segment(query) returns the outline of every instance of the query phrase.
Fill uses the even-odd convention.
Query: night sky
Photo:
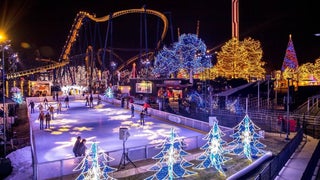
[[[23,55],[23,51],[31,53],[40,48],[51,48],[54,52],[51,58],[59,57],[66,40],[72,24],[76,15],[80,11],[85,11],[100,17],[120,10],[140,8],[144,5],[149,9],[155,10],[161,12],[170,12],[174,31],[174,35],[177,35],[177,28],[180,28],[180,33],[196,33],[196,29],[197,21],[200,20],[200,31],[199,36],[207,45],[208,49],[217,48],[217,52],[220,46],[231,38],[231,0],[199,0],[195,1],[185,0],[146,0],[142,1],[132,0],[52,0],[48,1],[44,0],[2,0],[0,3],[0,29],[5,29],[6,33],[12,41],[14,48],[19,50]],[[283,0],[270,0],[266,1],[252,0],[240,0],[240,40],[246,37],[251,37],[261,42],[264,53],[263,60],[267,62],[266,67],[268,71],[281,68],[290,33],[291,33],[299,64],[307,62],[313,62],[316,58],[320,57],[320,37],[313,34],[320,33],[320,13],[316,12],[317,8],[316,0],[295,1]],[[125,35],[130,34],[130,23],[139,24],[139,21],[129,21],[123,24],[123,29],[117,29],[117,33],[121,32]],[[19,45],[22,41],[30,44],[30,48],[22,50]],[[122,47],[126,47],[126,41],[124,38]],[[169,45],[170,41],[164,43]],[[30,59],[27,61],[34,61]]]

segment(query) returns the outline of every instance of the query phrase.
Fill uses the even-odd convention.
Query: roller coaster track
[[[143,8],[139,8],[141,9],[131,9],[119,11],[106,16],[100,17],[98,18],[86,12],[80,11],[77,15],[75,19],[68,37],[66,43],[60,56],[59,62],[48,65],[35,68],[27,70],[7,74],[6,78],[11,79],[19,77],[42,72],[53,69],[60,68],[69,64],[69,56],[73,45],[76,41],[78,36],[78,33],[83,24],[82,21],[86,18],[88,18],[96,22],[104,22],[117,17],[128,14],[133,14],[137,13],[141,14],[144,13],[153,15],[157,16],[163,21],[164,25],[163,31],[161,35],[161,38],[157,44],[157,49],[159,49],[161,44],[164,39],[168,29],[168,20],[165,15],[157,11]],[[132,57],[131,59],[131,63],[133,61]],[[138,58],[136,56],[136,58],[134,60]]]

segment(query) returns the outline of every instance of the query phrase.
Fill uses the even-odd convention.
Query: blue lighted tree
[[[20,104],[23,102],[23,97],[21,93],[21,90],[19,88],[15,87],[13,87],[12,89],[11,87],[12,96],[12,100],[17,103]]]
[[[193,77],[194,73],[202,72],[207,68],[213,67],[211,61],[212,56],[207,53],[207,49],[205,43],[195,34],[183,34],[179,37],[179,41],[174,43],[172,47],[170,48],[165,47],[159,52],[155,58],[154,68],[153,73],[163,75],[167,75],[167,76],[172,74],[176,75],[180,70],[186,70],[189,74],[190,78],[190,82],[193,82]]]
[[[213,67],[211,61],[212,57],[207,53],[207,48],[204,42],[195,34],[183,34],[179,37],[179,41],[176,43],[174,43],[173,47],[176,53],[175,53],[180,62],[180,68],[188,71],[190,79],[190,82],[193,83],[193,77],[194,73],[198,73],[204,71],[206,67],[207,68]]]
[[[262,156],[265,152],[265,151],[261,149],[267,147],[258,140],[259,139],[263,137],[258,133],[256,131],[261,129],[255,125],[251,120],[248,115],[245,115],[244,119],[236,126],[234,127],[235,133],[231,135],[230,135],[234,140],[227,144],[231,146],[231,150],[230,153],[233,153],[239,155],[245,155],[251,162],[253,157]]]
[[[188,153],[182,149],[183,145],[180,138],[178,136],[173,128],[172,127],[170,134],[164,141],[159,148],[163,148],[162,149],[157,155],[152,158],[160,160],[153,166],[148,170],[153,171],[157,171],[155,174],[145,179],[148,180],[159,180],[179,178],[197,174],[198,173],[185,169],[188,167],[190,167],[194,165],[183,158],[189,154],[190,153]]]
[[[216,120],[215,122],[214,120],[212,129],[210,131],[203,139],[208,141],[201,147],[201,149],[206,151],[199,157],[198,156],[198,160],[202,161],[202,162],[193,168],[198,169],[205,169],[213,167],[218,171],[221,175],[226,176],[222,166],[226,161],[230,159],[229,157],[225,157],[224,154],[228,153],[228,151],[224,150],[224,145],[226,145],[226,141],[225,141],[221,138],[226,135],[221,131]]]
[[[169,48],[165,47],[160,51],[159,51],[155,58],[153,71],[152,72],[161,76],[169,78],[168,77],[173,74],[175,77],[180,65],[179,67],[180,62],[179,61],[175,55],[175,51]]]
[[[81,162],[72,170],[74,171],[78,171],[82,170],[80,174],[76,179],[77,180],[85,180],[85,179],[89,180],[93,179],[94,180],[102,179],[109,180],[113,180],[115,179],[108,174],[115,171],[118,170],[107,165],[107,163],[114,160],[114,159],[109,156],[103,152],[99,149],[97,144],[95,142],[91,144],[91,148],[89,153],[85,155]]]

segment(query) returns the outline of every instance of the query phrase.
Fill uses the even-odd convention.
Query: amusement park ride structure
[[[6,80],[12,80],[16,78],[49,71],[53,73],[53,83],[57,85],[77,85],[75,77],[78,72],[78,66],[85,66],[85,70],[87,82],[87,85],[92,85],[94,74],[96,74],[96,78],[101,80],[103,71],[110,71],[113,75],[127,67],[135,61],[143,59],[151,59],[152,61],[155,52],[153,51],[149,51],[147,47],[145,48],[145,52],[139,54],[124,61],[120,56],[113,52],[113,48],[109,49],[107,47],[108,35],[112,20],[117,17],[130,14],[137,14],[144,15],[145,19],[145,27],[146,25],[146,16],[147,14],[156,16],[162,20],[163,24],[163,30],[155,48],[155,51],[158,50],[162,44],[168,30],[169,23],[167,17],[163,13],[143,7],[139,9],[131,9],[119,11],[103,17],[96,17],[93,15],[82,11],[77,14],[58,61],[50,61],[48,65],[42,66],[35,68],[16,72],[8,73],[6,76]],[[85,53],[80,50],[74,50],[75,44],[79,43],[80,30],[85,29],[84,25],[88,24],[88,21],[92,21],[97,24],[105,22],[108,22],[108,28],[106,34],[104,45],[97,45],[99,44],[93,41],[81,46],[85,46],[87,47],[78,49],[86,49]],[[106,67],[106,53],[110,53],[109,62],[111,64],[114,57],[121,61],[117,67],[113,66]],[[94,53],[94,49],[98,49],[96,57]],[[140,50],[142,47],[142,42],[140,42]],[[111,30],[111,38],[112,36],[112,28]],[[148,36],[145,31],[145,36]],[[84,38],[88,40],[88,37]],[[147,45],[147,39],[146,41],[146,47]],[[77,63],[80,59],[80,63]]]

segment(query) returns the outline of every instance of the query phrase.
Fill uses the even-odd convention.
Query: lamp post
[[[5,55],[4,52],[7,45],[6,46],[5,36],[0,34],[0,42],[2,54],[2,59],[1,57],[2,63],[2,89],[3,111],[3,122],[4,144],[4,156],[6,156],[6,145],[7,141],[6,136],[6,123],[5,106],[5,63],[4,59]]]
[[[286,127],[286,132],[287,130],[286,135],[285,141],[286,139],[286,141],[290,140],[289,135],[290,134],[289,127],[289,108],[290,92],[290,79],[292,78],[287,78],[288,83],[287,98],[286,105],[287,103],[287,109],[286,124],[287,122]]]

